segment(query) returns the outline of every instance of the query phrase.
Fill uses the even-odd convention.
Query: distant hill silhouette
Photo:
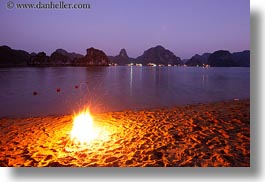
[[[136,63],[140,63],[144,65],[146,65],[149,63],[161,64],[166,65],[170,64],[173,65],[179,65],[183,64],[180,58],[178,57],[172,52],[166,49],[160,45],[151,48],[145,51],[144,51],[143,55],[140,56],[135,59]]]
[[[237,52],[233,53],[232,56],[235,61],[237,66],[246,67],[250,67],[250,52],[249,50],[245,50],[247,51]]]
[[[66,50],[62,49],[57,49],[56,51],[51,54],[51,56],[47,56],[45,52],[41,52],[37,54],[35,53],[31,53],[30,60],[28,61],[28,65],[33,66],[57,66],[72,65],[74,61],[75,60],[84,57],[82,55],[74,53],[68,53]]]
[[[120,53],[116,56],[107,56],[103,51],[96,49],[92,47],[87,50],[86,57],[80,54],[74,53],[70,53],[63,49],[58,49],[49,56],[45,52],[33,53],[29,54],[28,52],[21,50],[15,50],[5,45],[0,47],[0,66],[106,66],[112,63],[116,63],[119,65],[124,65],[132,63],[136,63],[144,65],[148,65],[148,63],[153,63],[157,65],[169,65],[167,64],[176,65],[182,65],[183,63],[179,57],[178,57],[172,52],[166,49],[160,45],[151,48],[147,50],[140,56],[135,59],[129,57],[125,49],[121,49]],[[231,53],[226,50],[219,50],[212,53],[205,53],[201,55],[197,54],[184,62],[188,66],[201,66],[204,64],[208,64],[213,67],[250,67],[250,51],[248,50],[240,52]]]
[[[7,46],[0,46],[0,66],[23,66],[27,65],[27,61],[28,62],[30,58],[30,54],[25,51],[21,50],[14,50]]]
[[[134,58],[130,58],[127,54],[127,51],[125,49],[121,49],[120,53],[118,54],[120,55],[114,56],[109,56],[109,58],[111,62],[111,63],[115,63],[119,65],[124,65],[132,63],[135,63],[135,59]]]
[[[25,51],[19,50],[14,50],[7,46],[0,46],[0,66],[108,66],[110,62],[106,54],[102,51],[91,47],[91,48],[87,49],[87,55],[85,56],[75,53],[68,53],[66,50],[62,49],[58,49],[49,56],[44,52],[34,53],[29,54]]]
[[[47,56],[45,52],[41,52],[37,54],[33,53],[32,53],[29,62],[28,60],[28,65],[33,66],[49,65],[52,65],[52,63],[49,56]]]
[[[221,50],[217,51],[210,55],[209,59],[208,60],[208,64],[213,67],[232,67],[236,66],[236,63],[232,56],[232,54],[228,51],[224,50]]]
[[[187,60],[185,64],[188,66],[202,66],[203,64],[207,64],[213,67],[249,67],[250,65],[250,51],[248,50],[240,52],[230,53],[229,51],[225,50],[219,50],[212,53],[204,53],[203,55],[199,55],[197,54],[188,60]]]
[[[50,57],[51,57],[51,62],[57,63],[60,64],[71,64],[76,60],[81,58],[84,57],[83,55],[75,53],[69,53],[65,50],[63,49],[57,49],[56,51],[52,53]]]
[[[191,59],[187,60],[185,64],[188,66],[198,66],[196,65],[200,66],[203,66],[203,64],[207,64],[209,58],[211,54],[209,53],[205,53],[202,55],[197,55],[199,54],[194,55]]]
[[[86,56],[75,60],[73,63],[74,65],[87,66],[108,66],[110,63],[110,61],[106,54],[102,51],[92,47],[88,49],[87,48],[87,52]]]

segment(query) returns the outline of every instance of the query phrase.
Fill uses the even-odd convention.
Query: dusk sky
[[[139,56],[146,50],[157,45],[161,45],[170,50],[183,59],[189,58],[195,54],[201,54],[207,52],[212,52],[216,50],[223,49],[233,52],[250,49],[250,4],[249,0],[86,0],[88,1],[80,0],[75,1],[65,0],[64,3],[89,3],[92,9],[70,9],[59,10],[7,9],[6,6],[7,0],[0,1],[0,20],[1,24],[0,33],[0,45],[7,45],[14,49],[21,49],[31,52],[37,52],[44,51],[49,55],[58,48],[62,48],[70,52],[74,52],[85,54],[85,50],[90,47],[94,47],[102,50],[108,55],[117,55],[121,48],[125,48],[130,57],[135,57]],[[40,1],[18,0],[12,2],[29,3]],[[59,3],[59,0],[53,0],[54,3]],[[44,3],[49,1],[41,1]]]

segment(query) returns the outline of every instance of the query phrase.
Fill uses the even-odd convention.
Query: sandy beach
[[[93,114],[94,122],[99,131],[99,137],[87,144],[77,144],[70,140],[69,134],[72,128],[73,122],[72,116],[54,116],[27,118],[15,118],[17,119],[3,118],[0,119],[0,166],[27,167],[44,167],[48,166],[65,167],[95,167],[99,166],[106,167],[198,167],[225,167],[229,166],[234,167],[250,167],[250,104],[249,100],[234,100],[207,104],[200,104],[167,108],[135,111],[111,112],[107,113]]]

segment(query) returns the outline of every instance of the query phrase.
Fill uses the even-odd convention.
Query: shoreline
[[[23,166],[42,167],[46,166],[71,167],[92,167],[99,166],[106,167],[110,166],[119,167],[144,167],[155,166],[160,167],[164,166],[171,167],[193,167],[198,166],[209,167],[216,166],[223,167],[227,166],[244,167],[250,167],[250,102],[248,98],[245,100],[237,100],[209,103],[203,104],[203,103],[154,109],[145,109],[134,111],[125,111],[101,113],[93,115],[96,126],[102,130],[100,138],[84,146],[74,145],[69,141],[69,133],[72,127],[72,116],[54,116],[22,118],[0,118],[0,135],[1,139],[0,144],[0,166]]]
[[[138,68],[145,67],[159,67],[157,68],[166,67],[171,67],[169,68],[176,67],[190,67],[194,68],[198,66],[184,66],[182,65],[178,66],[176,65],[172,66],[152,66],[144,65],[140,66],[132,65],[134,66],[122,65],[115,65],[117,66],[109,65],[74,65],[68,64],[70,65],[0,65],[0,68],[43,68],[60,67],[79,67],[86,67],[90,68],[105,67],[140,67]],[[250,68],[250,66],[211,66],[211,68]],[[200,66],[197,68],[205,68],[204,66]],[[210,68],[208,67],[207,67],[208,69]]]
[[[222,100],[217,101],[199,102],[184,104],[174,105],[170,106],[166,106],[156,107],[157,106],[145,108],[132,109],[114,110],[100,112],[98,111],[93,113],[93,114],[97,114],[114,113],[128,112],[132,111],[134,112],[145,111],[149,111],[158,110],[171,109],[175,108],[192,106],[205,105],[219,103],[223,102],[224,103],[238,101],[248,101],[251,99],[247,98],[236,98],[232,99]],[[20,116],[0,116],[0,122],[4,119],[18,119],[37,118],[54,117],[69,116],[74,114],[72,113],[67,113],[63,114],[54,114],[40,115],[36,115],[24,116],[26,115]]]

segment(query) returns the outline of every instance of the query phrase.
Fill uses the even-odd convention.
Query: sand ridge
[[[101,134],[99,138],[86,145],[79,145],[75,144],[70,140],[69,136],[72,126],[72,116],[66,116],[54,117],[56,116],[13,119],[5,118],[0,119],[0,166],[23,166],[42,167],[46,166],[67,167],[95,167],[99,166],[110,167],[188,167],[202,166],[207,167],[217,166],[222,167],[227,166],[250,167],[250,105],[249,100],[240,100],[238,101],[229,101],[206,104],[201,104],[149,110],[133,111],[113,112],[97,114],[93,115],[97,127],[101,128]]]

